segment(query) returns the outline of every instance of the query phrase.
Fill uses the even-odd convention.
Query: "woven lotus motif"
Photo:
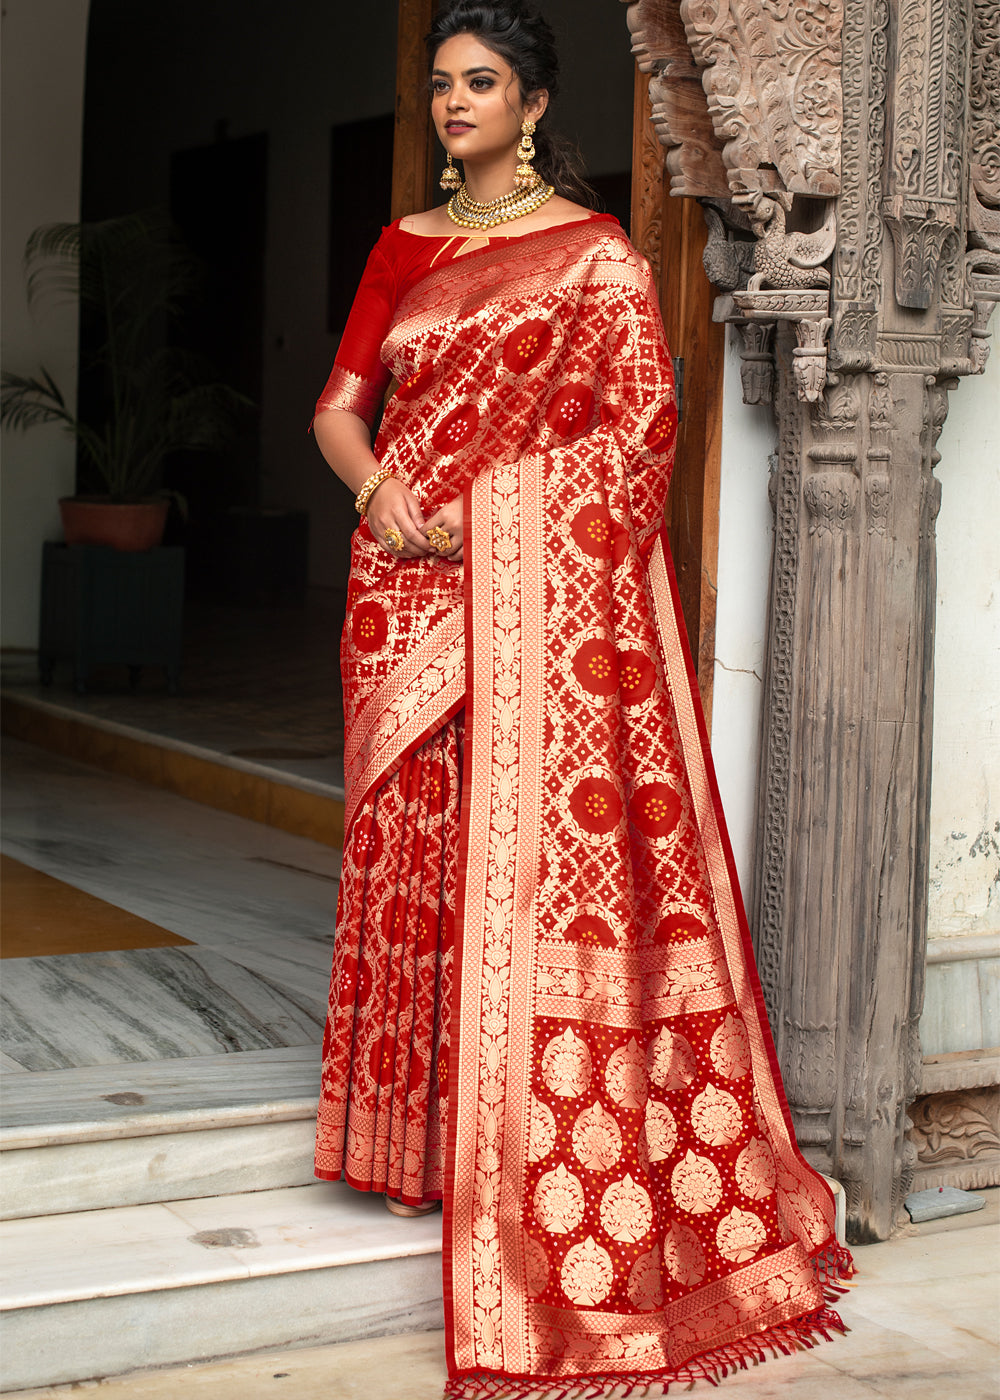
[[[716,1233],[717,1246],[723,1257],[733,1262],[742,1263],[753,1259],[766,1240],[766,1229],[760,1218],[753,1213],[734,1208],[718,1225]]]
[[[554,1170],[543,1175],[536,1186],[533,1199],[534,1214],[539,1223],[551,1233],[568,1233],[580,1225],[584,1212],[584,1192],[580,1179],[568,1171],[564,1164],[560,1163]]]
[[[684,1037],[663,1027],[650,1045],[647,1056],[649,1077],[657,1087],[667,1092],[674,1092],[682,1089],[693,1081],[698,1071],[697,1059],[691,1045]]]
[[[589,1170],[606,1171],[618,1161],[622,1148],[622,1133],[614,1118],[596,1102],[592,1107],[583,1111],[577,1118],[573,1128],[572,1139],[573,1150],[581,1165]]]
[[[710,1084],[692,1101],[691,1122],[695,1133],[705,1143],[717,1146],[727,1145],[736,1141],[742,1131],[743,1115],[738,1103],[731,1093]]]
[[[735,1172],[737,1184],[743,1193],[753,1199],[762,1199],[773,1192],[775,1185],[775,1164],[772,1150],[763,1139],[754,1138],[740,1153],[736,1163]]]
[[[605,1081],[610,1095],[615,1102],[625,1108],[635,1109],[642,1108],[646,1101],[648,1093],[648,1083],[644,1055],[633,1037],[627,1044],[616,1049],[609,1058],[605,1074]]]
[[[680,1208],[693,1214],[700,1214],[712,1211],[722,1197],[722,1185],[719,1171],[710,1159],[699,1156],[690,1149],[674,1169],[671,1178],[671,1192],[676,1203]]]
[[[663,1301],[663,1295],[661,1273],[661,1251],[657,1245],[650,1251],[639,1256],[633,1265],[629,1275],[627,1288],[629,1300],[638,1311],[652,1310],[661,1306]]]
[[[611,1238],[624,1243],[634,1243],[645,1235],[651,1227],[653,1215],[651,1200],[647,1191],[627,1174],[622,1180],[609,1186],[603,1195],[600,1208],[600,1216],[602,1227]]]
[[[746,1025],[740,1017],[729,1012],[712,1037],[709,1050],[713,1065],[718,1073],[727,1079],[739,1078],[746,1074],[751,1065],[751,1054]]]
[[[677,1129],[674,1115],[666,1105],[650,1098],[646,1105],[645,1124],[645,1136],[649,1162],[661,1161],[670,1155],[675,1149],[677,1140]]]
[[[578,1305],[594,1305],[600,1303],[608,1296],[613,1284],[613,1264],[610,1254],[589,1235],[585,1240],[571,1248],[567,1253],[560,1272],[561,1285],[569,1300]]]
[[[547,1286],[550,1272],[548,1259],[543,1245],[536,1239],[530,1236],[525,1236],[525,1261],[526,1283],[530,1297],[538,1297]]]
[[[528,1151],[529,1161],[540,1161],[551,1151],[556,1139],[556,1121],[551,1109],[544,1103],[533,1096],[531,1107]]]
[[[808,1261],[798,1267],[773,1276],[767,1279],[761,1289],[771,1304],[781,1304],[793,1298],[806,1297],[817,1288],[814,1270]]]
[[[674,1222],[667,1231],[664,1240],[662,1257],[665,1270],[677,1282],[686,1287],[697,1285],[705,1275],[706,1267],[704,1249],[698,1237],[691,1228],[680,1222]]]
[[[805,1164],[796,1163],[796,1173],[792,1172],[787,1164],[779,1171],[777,1178],[777,1197],[779,1204],[779,1221],[785,1219],[790,1224],[795,1235],[801,1239],[822,1230],[832,1230],[834,1222],[834,1209],[832,1200],[829,1196],[821,1197],[809,1189],[808,1168]]]
[[[546,1047],[542,1060],[542,1076],[546,1085],[553,1094],[563,1097],[575,1097],[585,1092],[590,1080],[592,1068],[591,1056],[585,1041],[575,1035],[570,1027],[563,1034],[553,1038]]]

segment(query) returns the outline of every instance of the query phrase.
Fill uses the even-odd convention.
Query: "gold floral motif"
[[[774,1192],[776,1173],[773,1152],[765,1140],[754,1137],[741,1152],[736,1162],[735,1175],[738,1186],[743,1193],[752,1199],[762,1199]]]
[[[524,1239],[524,1252],[527,1290],[530,1297],[534,1298],[542,1294],[548,1283],[550,1268],[546,1252],[541,1242],[531,1236],[526,1235]]]
[[[649,1311],[659,1308],[663,1302],[663,1293],[661,1275],[661,1252],[659,1246],[655,1246],[652,1250],[639,1256],[633,1265],[629,1275],[627,1289],[630,1302],[638,1311]]]
[[[548,1044],[542,1058],[542,1077],[550,1092],[560,1097],[576,1097],[585,1092],[589,1084],[592,1070],[591,1056],[585,1041],[575,1035],[570,1027],[563,1034],[555,1037]]]
[[[649,1161],[654,1162],[664,1160],[674,1151],[677,1140],[677,1130],[674,1115],[666,1105],[650,1098],[646,1105],[645,1124],[645,1135]]]
[[[727,1079],[740,1078],[749,1071],[751,1060],[750,1049],[746,1026],[740,1016],[729,1013],[711,1038],[709,1053],[716,1071]]]
[[[592,1236],[588,1236],[584,1241],[572,1247],[567,1253],[560,1271],[562,1289],[571,1302],[579,1306],[593,1306],[603,1302],[612,1289],[614,1272],[612,1260],[608,1251],[598,1244]]]
[[[605,1074],[605,1080],[610,1097],[622,1107],[632,1109],[643,1108],[649,1091],[644,1057],[636,1040],[632,1037],[625,1046],[618,1047],[609,1058]]]
[[[786,1158],[779,1169],[777,1179],[777,1194],[781,1215],[788,1219],[796,1236],[805,1243],[809,1238],[820,1237],[821,1232],[832,1230],[834,1222],[834,1207],[830,1195],[821,1196],[811,1189],[811,1182],[807,1174],[808,1168],[791,1158]]]
[[[606,1171],[618,1161],[622,1148],[622,1133],[615,1119],[601,1107],[600,1102],[595,1102],[592,1107],[581,1112],[574,1125],[572,1139],[574,1153],[584,1168],[595,1171]]]
[[[710,1084],[692,1101],[691,1120],[695,1134],[705,1143],[716,1146],[728,1145],[736,1141],[742,1132],[743,1116],[738,1103],[731,1093]]]
[[[676,1203],[680,1208],[692,1214],[700,1214],[712,1211],[720,1201],[722,1194],[721,1176],[716,1166],[710,1159],[696,1155],[693,1151],[689,1150],[674,1169],[671,1178],[671,1192]]]
[[[545,1104],[533,1096],[531,1108],[528,1153],[530,1161],[538,1162],[548,1155],[555,1143],[556,1137],[556,1121],[551,1109]]]
[[[651,1081],[660,1089],[669,1092],[681,1090],[695,1079],[698,1072],[697,1058],[689,1042],[681,1035],[663,1027],[650,1045],[647,1055],[648,1068]]]
[[[717,1246],[723,1257],[733,1262],[744,1263],[754,1258],[766,1240],[766,1229],[759,1216],[735,1207],[719,1223],[716,1233]]]
[[[564,1164],[560,1163],[554,1170],[543,1175],[536,1186],[533,1199],[533,1206],[535,1217],[543,1228],[554,1234],[565,1234],[575,1229],[583,1219],[585,1204],[584,1190],[578,1177],[568,1171]]]
[[[601,1199],[600,1216],[602,1227],[611,1238],[621,1243],[634,1243],[643,1237],[651,1228],[653,1216],[652,1203],[647,1191],[627,1174],[622,1180],[608,1187]]]
[[[692,1287],[700,1282],[706,1272],[706,1261],[703,1247],[697,1235],[689,1226],[677,1221],[670,1226],[665,1234],[662,1257],[665,1270],[677,1282],[686,1287]]]

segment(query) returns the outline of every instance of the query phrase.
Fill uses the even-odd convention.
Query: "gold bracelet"
[[[378,486],[396,474],[389,468],[383,466],[367,478],[361,487],[355,501],[355,508],[360,515],[365,515],[370,498]]]

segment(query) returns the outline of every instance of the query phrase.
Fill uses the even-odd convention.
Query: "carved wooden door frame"
[[[425,76],[424,38],[430,28],[437,0],[398,0],[395,120],[391,214],[393,220],[427,208],[433,203],[434,177],[432,157],[435,143]]]
[[[636,69],[633,127],[631,239],[650,264],[659,293],[666,334],[674,358],[681,410],[675,467],[667,504],[667,523],[687,631],[695,661],[707,722],[710,731],[714,675],[725,326],[711,320],[715,293],[702,264],[708,230],[696,199],[671,196],[662,146],[651,115],[649,74]]]
[[[981,373],[989,350],[988,318],[1000,296],[1000,9],[993,0],[622,0],[639,68],[649,75],[650,110],[673,193],[701,200],[711,227],[705,262],[723,292],[713,312],[742,335],[744,401],[774,405],[780,450],[769,492],[775,516],[752,926],[760,971],[799,1142],[814,1165],[845,1183],[849,1230],[856,1241],[887,1237],[898,1221],[919,1145],[907,1140],[907,1107],[928,1083],[918,1047],[926,931],[935,596],[936,445],[958,375]],[[658,158],[644,151],[653,179]]]

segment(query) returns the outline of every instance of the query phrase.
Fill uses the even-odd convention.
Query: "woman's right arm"
[[[425,520],[415,495],[397,478],[388,478],[378,486],[369,498],[366,517],[375,540],[396,557],[415,558],[435,552],[422,532]],[[326,461],[353,494],[357,495],[365,481],[380,468],[372,451],[370,429],[364,419],[348,411],[331,408],[318,412],[313,427],[317,443]],[[389,528],[399,529],[407,544],[402,551],[389,550],[384,543],[384,533]]]

